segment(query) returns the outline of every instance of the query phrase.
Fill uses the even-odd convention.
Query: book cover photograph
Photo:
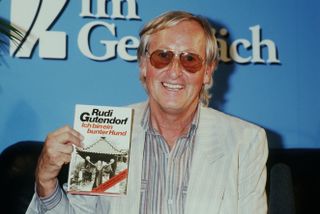
[[[75,107],[74,128],[84,136],[83,144],[83,148],[74,147],[70,163],[68,181],[68,192],[74,194],[78,194],[101,195],[105,194],[120,195],[126,194],[127,186],[128,168],[129,164],[132,118],[132,109],[125,107],[98,106],[90,105],[83,105],[77,104]]]

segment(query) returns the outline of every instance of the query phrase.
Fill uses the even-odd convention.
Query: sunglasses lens
[[[199,55],[191,53],[182,53],[180,56],[180,61],[183,67],[188,71],[192,73],[194,73],[198,71],[202,68],[202,60]]]
[[[153,52],[150,57],[150,61],[153,66],[159,69],[162,68],[163,68],[170,64],[174,56],[174,53],[172,51],[162,50],[157,50]]]

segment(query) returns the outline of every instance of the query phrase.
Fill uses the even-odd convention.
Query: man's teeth
[[[177,84],[163,83],[164,86],[170,89],[181,89],[184,87],[181,85]]]

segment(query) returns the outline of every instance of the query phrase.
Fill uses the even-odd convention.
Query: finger
[[[68,125],[66,125],[56,130],[51,133],[49,133],[53,136],[55,136],[68,131],[68,130],[72,130],[72,128]]]
[[[48,156],[44,159],[39,160],[42,162],[42,171],[51,172],[49,173],[53,175],[52,177],[56,176],[60,170],[63,164],[69,163],[71,159],[71,154],[69,154],[58,152],[60,153],[53,154],[55,155]]]
[[[78,147],[82,147],[82,138],[78,136],[76,136],[72,133],[69,131],[65,132],[63,132],[58,135],[48,135],[46,142],[51,146],[54,147],[59,144],[73,144]]]
[[[83,136],[77,131],[70,127],[70,126],[67,125],[63,127],[59,129],[58,129],[49,135],[51,135],[53,137],[60,135],[64,133],[69,133],[83,140]]]
[[[70,144],[58,144],[56,149],[58,150],[56,151],[64,154],[69,154],[69,155],[73,152],[74,148],[73,144],[69,143]]]
[[[60,160],[63,159],[63,163],[64,162],[64,158],[62,158],[64,156],[69,154],[59,152],[55,149],[52,149],[50,148],[48,149],[43,150],[38,160],[38,166],[40,166],[41,171],[46,172],[55,171],[60,170],[61,166]]]
[[[56,162],[59,166],[63,166],[61,165],[66,164],[70,162],[71,158],[71,154],[61,153],[60,154],[58,158],[57,158]]]

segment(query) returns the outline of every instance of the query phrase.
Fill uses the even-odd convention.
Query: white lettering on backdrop
[[[116,35],[117,27],[115,23],[106,22],[105,20],[122,20],[126,21],[141,20],[137,8],[138,4],[136,0],[81,0],[81,10],[79,16],[84,19],[95,19],[83,25],[79,31],[77,41],[80,52],[85,56],[90,59],[98,61],[106,61],[114,59],[117,57],[127,61],[136,61],[137,59],[135,52],[139,44],[139,39],[131,35],[124,36],[120,38]],[[58,19],[68,2],[68,0],[11,0],[11,22],[15,24],[25,31],[24,38],[19,45],[10,44],[10,52],[12,56],[20,58],[30,58],[35,47],[39,45],[39,57],[50,59],[66,59],[68,46],[66,32],[49,30]],[[232,41],[228,41],[228,29],[222,28],[216,32],[219,48],[221,61],[225,63],[234,62],[241,64],[254,63],[267,64],[265,63],[280,64],[276,43],[270,39],[262,39],[262,29],[260,25],[249,26],[251,33],[251,39],[239,38]],[[103,31],[106,38],[112,37],[112,39],[96,39],[94,31]],[[102,54],[96,52],[91,48],[94,46],[102,46],[104,51]],[[268,53],[263,58],[263,53]]]

